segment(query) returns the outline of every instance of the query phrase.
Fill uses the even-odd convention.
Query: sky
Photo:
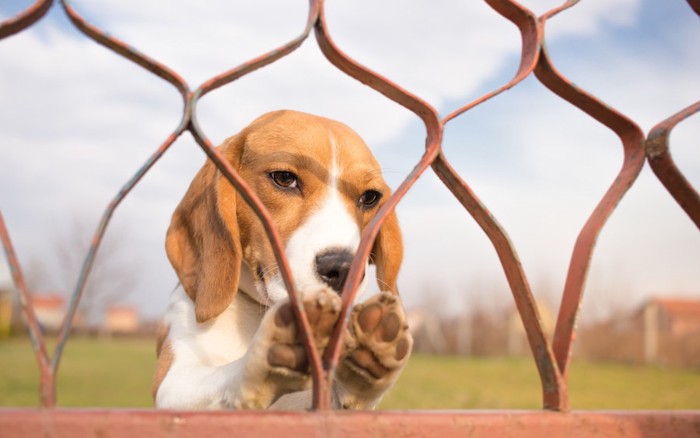
[[[68,292],[76,281],[59,273],[76,227],[89,239],[109,201],[176,127],[182,111],[181,97],[169,84],[88,39],[75,29],[56,5],[43,20],[26,31],[0,41],[0,207],[23,266],[39,278],[37,288]],[[615,135],[530,77],[513,89],[449,123],[443,145],[446,156],[506,230],[516,248],[535,295],[558,305],[571,252],[578,232],[622,165],[622,146]],[[444,115],[509,81],[519,65],[520,37],[515,27],[480,1],[328,0],[326,7],[331,35],[344,52],[431,103]],[[585,0],[552,19],[546,27],[547,48],[557,68],[579,86],[634,120],[644,131],[700,98],[700,19],[683,0]],[[355,129],[369,144],[382,165],[385,178],[395,188],[417,163],[424,149],[425,130],[418,117],[334,68],[322,55],[313,36],[291,55],[204,97],[197,112],[203,130],[215,144],[234,134],[262,113],[285,107],[338,119]],[[188,2],[147,0],[73,1],[84,18],[179,72],[193,88],[209,78],[297,37],[306,23],[306,0]],[[649,297],[700,297],[700,233],[646,166],[603,230],[592,259],[581,316],[598,319],[620,309],[630,310]],[[512,302],[502,270],[490,241],[429,170],[397,208],[405,239],[405,259],[398,285],[407,307],[430,306],[448,313]],[[188,134],[183,135],[118,208],[106,238],[114,242],[107,256],[119,272],[139,279],[119,300],[139,307],[146,317],[160,316],[177,281],[164,253],[164,238],[171,214],[205,157]],[[673,157],[693,186],[700,187],[700,115],[678,125],[671,138]],[[8,18],[31,2],[2,2],[0,19]],[[553,1],[522,1],[538,14],[560,4]],[[5,262],[0,258],[0,285],[11,282]]]

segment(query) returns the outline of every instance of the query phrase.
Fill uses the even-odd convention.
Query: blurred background
[[[183,105],[172,86],[84,37],[68,21],[60,8],[54,6],[47,17],[26,31],[0,41],[0,206],[28,281],[41,325],[49,335],[60,326],[85,253],[103,210],[131,176],[177,126]],[[570,382],[573,408],[700,408],[700,233],[646,166],[603,230],[594,253],[581,310]],[[384,408],[540,407],[539,382],[501,265],[487,237],[429,170],[397,208],[405,239],[405,258],[399,285],[416,340],[416,353],[395,391],[386,399]],[[622,165],[622,148],[614,133],[557,97],[532,78],[448,124],[444,144],[445,155],[507,231],[516,248],[539,305],[546,330],[552,331],[571,253],[577,234]],[[170,216],[205,157],[194,141],[185,133],[118,208],[89,281],[59,375],[59,405],[149,406],[154,355],[153,334],[177,280],[166,258],[162,245]],[[518,68],[521,43],[516,27],[481,2],[410,0],[329,0],[326,6],[331,36],[347,54],[430,102],[444,115],[507,82]],[[547,48],[557,68],[578,85],[634,120],[644,131],[697,100],[700,93],[700,19],[685,1],[613,0],[602,2],[582,2],[547,24]],[[418,117],[334,68],[322,55],[312,36],[294,53],[211,94],[200,102],[198,114],[204,132],[216,145],[264,112],[286,107],[334,118],[351,126],[367,141],[382,165],[385,178],[396,188],[423,153],[425,132]],[[89,21],[179,72],[193,89],[211,77],[289,41],[301,32],[306,21],[307,1],[196,2],[143,0],[75,1],[74,6]],[[37,375],[6,260],[0,256],[0,405],[35,405]],[[700,116],[681,123],[671,137],[673,157],[692,185],[700,188]],[[20,0],[0,3],[0,20],[12,17],[32,3]],[[558,1],[522,1],[538,14],[558,5]]]

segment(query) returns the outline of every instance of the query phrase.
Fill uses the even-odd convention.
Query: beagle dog
[[[153,390],[156,407],[180,409],[213,408],[248,409],[252,408],[307,409],[311,404],[309,365],[289,302],[287,292],[261,221],[209,159],[194,179],[172,217],[166,240],[166,253],[180,280],[180,286],[174,291],[159,339]],[[225,141],[218,149],[251,187],[267,208],[282,239],[291,270],[319,349],[324,349],[340,312],[341,292],[363,230],[390,194],[377,162],[362,139],[348,127],[335,121],[294,111],[277,111],[261,116],[241,132]],[[369,260],[375,264],[380,293],[353,307],[343,341],[343,349],[332,387],[333,407],[345,409],[373,409],[394,383],[408,359],[413,343],[396,289],[396,280],[402,258],[402,239],[396,216],[392,214],[381,228]],[[364,278],[359,293],[367,286]]]

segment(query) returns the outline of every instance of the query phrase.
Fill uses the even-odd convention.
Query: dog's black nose
[[[353,258],[353,254],[346,250],[328,250],[316,256],[316,266],[317,272],[323,281],[327,284],[334,290],[339,293],[341,292],[347,277]]]

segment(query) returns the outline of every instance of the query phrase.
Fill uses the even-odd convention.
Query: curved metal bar
[[[77,12],[71,5],[69,0],[60,0],[64,10],[73,24],[82,32],[91,39],[129,60],[139,65],[154,74],[164,79],[174,85],[185,99],[189,93],[189,88],[187,84],[181,76],[166,66],[138,51],[133,47],[109,34],[89,23],[82,17]]]
[[[698,228],[700,228],[700,197],[697,192],[674,163],[669,148],[669,140],[671,132],[678,123],[700,111],[700,100],[653,127],[648,135],[645,146],[647,159],[654,173],[667,190]]]
[[[428,138],[426,146],[430,144],[432,139],[437,137],[437,133],[440,129],[440,125],[437,110],[425,101],[382,76],[361,65],[339,49],[330,36],[324,12],[324,0],[319,0],[319,17],[316,23],[315,32],[316,39],[323,53],[330,62],[346,74],[381,93],[390,99],[405,107],[420,117],[428,130]]]
[[[245,182],[231,165],[202,133],[197,124],[194,113],[192,113],[192,121],[189,129],[195,139],[205,153],[239,194],[251,208],[261,221],[264,227],[283,278],[302,337],[302,342],[309,358],[312,374],[314,400],[324,397],[319,394],[325,394],[329,389],[327,381],[324,377],[324,369],[316,343],[312,335],[312,330],[300,297],[295,288],[291,269],[284,251],[284,246],[270,214],[249,185]],[[315,402],[313,407],[317,408]],[[196,101],[192,102],[196,105]]]
[[[543,393],[543,404],[546,409],[568,411],[568,392],[566,382],[556,365],[556,360],[550,343],[542,327],[541,319],[526,276],[516,251],[506,232],[468,185],[450,165],[442,152],[433,165],[435,173],[474,219],[492,243],[502,265],[527,336],[540,377]],[[522,44],[520,66],[514,78],[508,83],[450,114],[442,121],[445,123],[517,84],[532,73],[539,59],[543,31],[541,23],[532,12],[516,3],[506,0],[487,0],[490,6],[517,26],[521,32]]]
[[[330,62],[346,74],[379,92],[413,112],[423,121],[427,131],[426,150],[419,163],[390,197],[363,231],[362,236],[342,292],[343,304],[338,322],[324,354],[324,364],[327,371],[326,377],[329,387],[331,378],[339,361],[342,338],[350,308],[355,299],[364,271],[364,264],[368,258],[381,226],[413,184],[423,173],[439,153],[442,137],[442,125],[439,120],[438,112],[428,103],[380,75],[359,64],[339,49],[330,36],[324,13],[324,0],[319,0],[319,18],[316,24],[315,33],[317,41],[323,53]],[[317,408],[324,409],[331,404],[329,400],[321,399]]]
[[[552,9],[546,12],[540,19],[542,21],[548,20],[563,11],[572,7],[577,4],[581,0],[567,0],[560,6]]]
[[[53,4],[53,0],[39,0],[18,15],[2,22],[0,22],[0,39],[4,38],[17,33],[21,31],[35,23],[45,16],[48,11]]]
[[[492,243],[498,256],[511,289],[516,306],[524,326],[530,347],[539,373],[543,391],[543,404],[545,409],[568,411],[568,394],[566,382],[556,365],[555,355],[542,327],[541,318],[527,279],[516,251],[507,234],[486,207],[441,154],[433,165],[436,174],[479,225]]]
[[[28,330],[40,373],[39,391],[40,395],[40,407],[49,408],[55,406],[56,394],[55,377],[51,367],[44,337],[32,304],[32,299],[26,284],[24,277],[1,212],[0,213],[0,237],[10,268],[13,280],[17,289],[21,308],[27,324]],[[44,17],[53,4],[53,0],[38,0],[18,15],[0,23],[0,39],[13,35],[29,27]]]
[[[311,333],[311,328],[299,299],[293,287],[293,282],[281,241],[269,214],[252,190],[205,137],[196,120],[195,109],[197,100],[208,92],[272,62],[290,53],[301,45],[310,32],[317,15],[317,8],[313,0],[310,4],[310,10],[305,31],[297,38],[284,46],[220,75],[215,77],[198,88],[195,93],[189,93],[189,87],[179,75],[167,67],[144,55],[115,38],[86,22],[69,4],[67,0],[62,0],[63,5],[72,21],[78,28],[92,39],[170,82],[177,87],[185,101],[185,111],[179,127],[119,193],[107,209],[104,214],[82,268],[78,282],[70,303],[68,316],[64,322],[54,358],[54,368],[57,369],[65,341],[70,329],[72,318],[76,310],[98,249],[111,217],[114,211],[124,197],[184,130],[189,130],[203,150],[253,209],[264,225],[290,296],[295,314],[302,328],[303,340],[311,358],[312,368],[318,370],[316,380],[320,381],[321,361]]]
[[[580,304],[593,250],[599,233],[623,196],[636,180],[644,164],[643,135],[641,130],[634,122],[574,85],[554,67],[543,44],[542,54],[535,70],[536,77],[548,88],[562,98],[580,109],[615,132],[621,139],[624,152],[623,165],[616,178],[592,213],[580,232],[574,247],[568,271],[554,335],[553,346],[560,372],[567,378],[568,368],[573,341],[576,318]],[[541,19],[543,26],[548,15],[544,15]]]
[[[181,134],[187,126],[188,121],[187,115],[189,88],[181,77],[167,67],[141,54],[123,42],[111,36],[87,22],[77,12],[70,4],[68,0],[61,0],[61,4],[75,26],[86,35],[100,44],[134,62],[160,77],[173,84],[179,91],[185,103],[185,110],[177,128],[153,154],[128,182],[123,186],[104,212],[81,268],[79,276],[71,297],[66,315],[62,325],[52,359],[52,369],[55,375],[60,365],[64,347],[71,329],[74,316],[81,299],[99,247],[114,212],[121,202],[146,173],[161,157]]]
[[[505,0],[485,0],[492,8],[517,26],[521,35],[521,58],[519,67],[514,77],[507,83],[501,87],[448,114],[442,121],[443,125],[474,107],[500,94],[516,85],[532,73],[537,63],[539,56],[539,47],[542,36],[542,32],[540,24],[537,18],[532,12],[513,1]]]
[[[74,317],[83,294],[99,248],[107,228],[116,209],[145,174],[164,154],[185,129],[183,124],[175,131],[166,140],[127,183],[122,187],[103,213],[101,220],[93,236],[90,247],[81,267],[78,279],[70,300],[66,315],[63,321],[52,359],[52,367],[54,374],[58,371],[65,344],[70,333]]]
[[[50,362],[41,328],[32,304],[32,298],[27,286],[21,267],[13,247],[2,213],[0,211],[0,236],[11,272],[13,280],[17,289],[21,308],[27,324],[32,345],[40,372],[40,406],[48,408],[55,406],[55,383],[54,374]]]
[[[205,136],[198,122],[196,114],[197,103],[204,95],[245,75],[274,62],[296,50],[308,37],[318,17],[318,3],[314,0],[310,0],[307,22],[304,31],[296,38],[286,44],[210,79],[198,87],[190,98],[191,104],[189,112],[189,130],[201,148],[251,208],[262,223],[272,248],[279,269],[286,287],[295,317],[302,336],[302,342],[309,358],[313,387],[313,406],[317,409],[321,400],[330,400],[328,380],[325,376],[321,356],[313,336],[311,326],[305,312],[301,298],[295,289],[292,273],[284,249],[284,245],[275,226],[271,215],[252,189],[240,176]],[[321,407],[327,409],[330,405]]]
[[[62,327],[53,362],[54,371],[58,368],[64,345],[70,330],[72,318],[76,311],[99,246],[114,211],[121,201],[141,178],[155,163],[184,130],[189,130],[202,149],[255,212],[261,220],[269,238],[292,302],[295,315],[300,325],[304,344],[310,357],[315,380],[323,386],[321,359],[313,338],[310,326],[302,305],[293,287],[293,281],[280,238],[269,214],[264,206],[251,189],[206,138],[197,122],[195,111],[196,103],[203,95],[244,75],[273,62],[295,50],[307,38],[316,19],[318,9],[314,0],[310,1],[309,16],[305,30],[300,36],[287,44],[262,56],[215,77],[198,88],[195,93],[190,93],[188,85],[177,73],[90,24],[79,15],[67,0],[62,0],[62,4],[74,25],[90,38],[170,82],[180,91],[185,103],[185,110],[178,128],[117,195],[105,212],[94,236],[92,244],[83,264],[77,285],[72,296],[67,316]]]
[[[299,36],[288,43],[276,49],[237,67],[214,77],[202,84],[195,92],[199,99],[208,93],[241,77],[256,70],[274,62],[296,50],[308,37],[312,29],[318,18],[319,7],[316,0],[309,0],[309,8],[306,26],[304,30]]]

